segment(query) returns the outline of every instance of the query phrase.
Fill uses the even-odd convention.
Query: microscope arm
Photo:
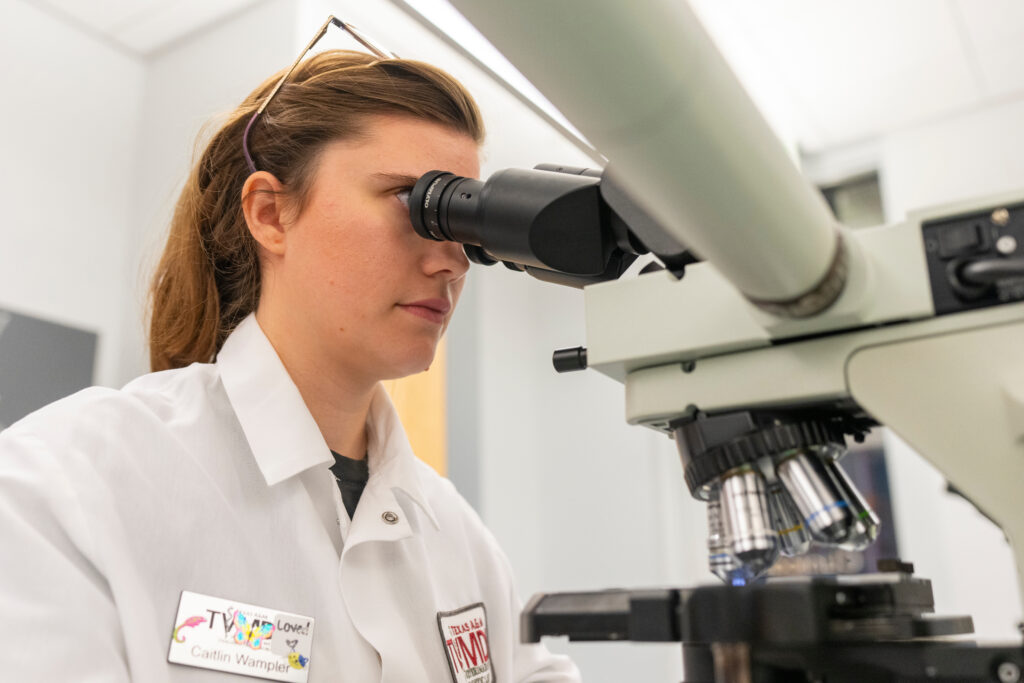
[[[556,2],[496,2],[492,0],[454,0],[453,4],[489,38],[572,122],[609,160],[625,190],[680,242],[711,263],[743,294],[784,315],[809,316],[828,306],[843,287],[844,269],[855,269],[856,251],[843,249],[835,221],[821,196],[807,184],[685,2],[564,0]]]

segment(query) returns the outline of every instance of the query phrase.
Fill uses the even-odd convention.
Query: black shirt
[[[335,459],[335,463],[330,468],[335,477],[339,487],[344,504],[350,518],[353,518],[359,500],[369,478],[368,457],[356,460],[331,451]]]

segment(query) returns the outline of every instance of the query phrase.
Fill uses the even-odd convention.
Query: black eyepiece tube
[[[495,173],[486,182],[462,177],[443,171],[431,171],[420,178],[411,192],[409,204],[412,224],[418,234],[428,239],[461,242],[476,263],[502,262],[514,264],[525,270],[574,276],[568,280],[576,286],[615,278],[622,271],[621,260],[632,262],[637,254],[623,252],[611,224],[612,213],[601,198],[599,177],[582,169],[556,167],[551,170],[508,169]]]
[[[431,171],[421,177],[417,182],[410,195],[410,214],[414,228],[422,237],[438,241],[456,241],[479,246],[479,240],[472,230],[472,221],[468,222],[469,233],[465,234],[460,230],[452,231],[449,218],[453,212],[459,226],[467,224],[467,221],[458,219],[477,214],[475,205],[479,200],[479,191],[484,184],[480,181],[459,176],[444,171]],[[457,204],[454,212],[449,211],[453,198]]]
[[[535,170],[542,170],[563,173],[578,175],[582,175],[601,178],[603,174],[602,169],[595,169],[580,167],[576,167],[545,163],[534,166]]]

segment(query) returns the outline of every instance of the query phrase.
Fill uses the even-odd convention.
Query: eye
[[[396,192],[395,196],[398,200],[404,206],[408,209],[409,205],[411,191],[412,187],[406,187],[408,188],[403,188]]]

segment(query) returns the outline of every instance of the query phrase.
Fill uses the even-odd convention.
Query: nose
[[[423,262],[424,271],[431,276],[441,274],[449,280],[455,280],[464,276],[469,267],[469,261],[464,252],[462,245],[458,243],[444,241],[446,242],[427,242],[427,247]]]

